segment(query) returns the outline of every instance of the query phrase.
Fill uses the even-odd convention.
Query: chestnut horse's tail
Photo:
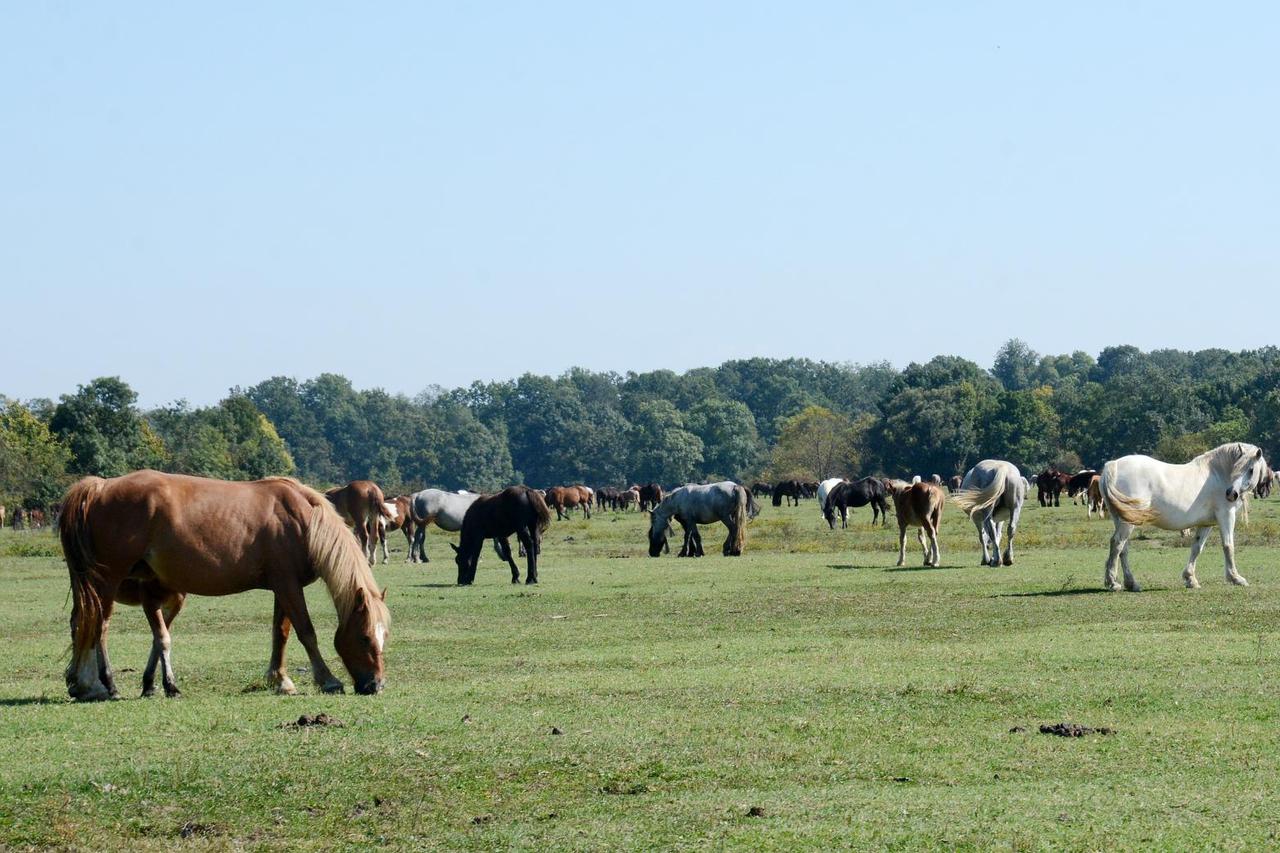
[[[98,643],[103,616],[103,607],[94,582],[99,572],[99,565],[94,552],[89,521],[90,511],[106,485],[107,480],[97,477],[85,477],[68,489],[59,523],[60,537],[65,560],[69,570],[72,604],[73,657],[68,669],[68,678],[82,657]]]
[[[536,519],[536,531],[539,537],[546,531],[551,522],[551,514],[547,504],[543,497],[537,490],[529,489],[527,494],[530,502],[534,510]]]

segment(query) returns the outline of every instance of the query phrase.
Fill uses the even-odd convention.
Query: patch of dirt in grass
[[[346,724],[339,720],[323,712],[315,715],[302,714],[295,722],[286,723],[282,724],[282,728],[298,729],[312,727],[342,727]]]
[[[1063,737],[1077,738],[1092,734],[1097,734],[1105,736],[1115,734],[1115,730],[1109,727],[1091,727],[1073,723],[1061,723],[1040,725],[1039,730],[1042,734],[1048,734]]]

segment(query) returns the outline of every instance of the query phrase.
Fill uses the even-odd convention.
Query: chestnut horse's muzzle
[[[374,695],[379,693],[383,690],[385,683],[384,679],[370,678],[360,679],[356,681],[355,688],[356,692],[361,695]]]

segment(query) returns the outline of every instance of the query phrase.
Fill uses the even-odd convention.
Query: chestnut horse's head
[[[385,588],[377,597],[365,589],[361,589],[357,594],[353,606],[346,619],[341,622],[335,634],[334,642],[335,648],[351,676],[357,693],[366,695],[380,693],[384,686],[384,652],[388,634],[388,613],[385,603]]]

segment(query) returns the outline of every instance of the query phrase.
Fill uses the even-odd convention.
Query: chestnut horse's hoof
[[[321,688],[323,693],[328,694],[345,694],[345,688],[341,681],[335,679],[325,683]]]

